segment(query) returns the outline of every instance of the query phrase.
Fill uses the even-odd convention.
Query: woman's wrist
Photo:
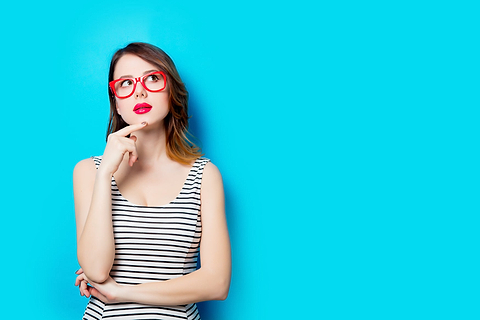
[[[111,179],[113,176],[113,174],[104,170],[100,165],[98,169],[97,170],[96,176],[100,178],[107,178]]]

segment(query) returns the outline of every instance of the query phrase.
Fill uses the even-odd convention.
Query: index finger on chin
[[[130,125],[119,130],[112,134],[120,135],[125,137],[135,131],[139,130],[143,128],[147,125],[147,122],[144,121],[144,122],[137,124]]]

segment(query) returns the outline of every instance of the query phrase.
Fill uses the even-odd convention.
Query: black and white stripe
[[[115,243],[115,260],[110,274],[114,280],[121,284],[137,284],[172,279],[187,274],[196,270],[201,235],[200,196],[201,181],[204,167],[210,160],[206,158],[197,158],[178,196],[170,203],[160,207],[144,206],[131,203],[121,195],[115,181],[112,176],[112,215]],[[197,320],[201,319],[196,304],[173,306],[156,306],[133,303],[122,303],[106,304],[92,296],[85,310],[83,319],[89,320],[110,319],[159,319],[172,320],[176,319]],[[92,157],[97,168],[101,164],[102,156]]]

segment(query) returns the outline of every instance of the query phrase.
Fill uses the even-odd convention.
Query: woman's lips
[[[133,110],[136,114],[143,114],[149,112],[152,108],[152,106],[147,103],[140,103],[136,105],[135,106]]]

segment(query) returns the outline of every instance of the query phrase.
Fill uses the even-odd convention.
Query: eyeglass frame
[[[129,97],[133,95],[136,89],[136,86],[139,81],[143,87],[144,88],[148,91],[153,92],[159,92],[165,89],[167,81],[167,77],[163,71],[155,71],[150,73],[149,73],[141,77],[133,78],[120,78],[116,80],[111,80],[113,81],[109,82],[109,86],[111,90],[117,98],[122,99],[128,98]],[[154,74],[162,74],[162,75],[164,79],[164,85],[161,89],[157,90],[152,90],[147,88],[144,82],[144,79],[149,76]],[[132,92],[127,96],[121,97],[117,95],[115,88],[115,84],[120,81],[124,81],[126,80],[130,80],[135,83]]]

